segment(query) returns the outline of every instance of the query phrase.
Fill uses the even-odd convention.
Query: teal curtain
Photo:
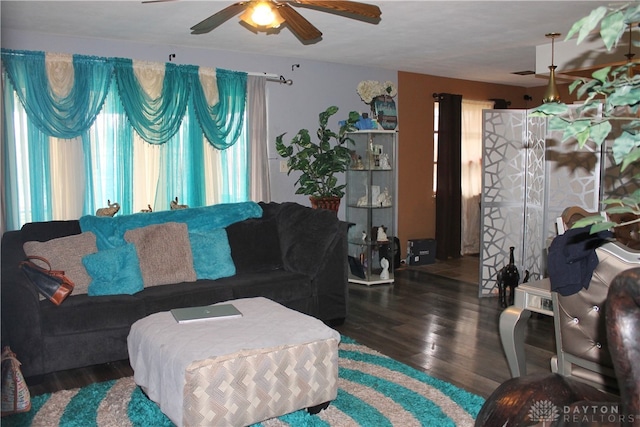
[[[43,221],[52,219],[52,209],[50,175],[49,136],[68,139],[79,135],[91,126],[103,105],[112,74],[112,67],[107,61],[79,55],[73,55],[74,83],[69,93],[63,97],[56,95],[50,88],[46,72],[44,52],[2,51],[2,57],[4,69],[11,84],[11,92],[15,93],[30,118],[27,124],[28,182],[28,195],[20,200],[8,200],[17,203],[19,212],[29,207],[31,221]],[[20,177],[11,175],[6,182],[15,184]],[[18,222],[20,217],[7,218],[7,224]],[[16,169],[7,167],[8,172]],[[5,138],[6,144],[11,140]],[[5,109],[9,113],[14,111]]]
[[[162,94],[154,100],[142,89],[135,76],[131,59],[94,57],[73,55],[74,83],[69,93],[61,98],[50,89],[47,76],[44,52],[16,51],[2,49],[4,92],[4,138],[5,208],[8,229],[15,229],[26,220],[36,221],[52,219],[50,176],[49,137],[68,139],[81,137],[85,168],[84,214],[90,214],[110,200],[120,202],[122,214],[132,213],[133,136],[135,132],[150,144],[169,144],[163,152],[160,180],[164,183],[165,198],[181,197],[180,203],[198,206],[205,204],[206,189],[203,146],[205,137],[216,149],[226,150],[245,137],[246,73],[217,69],[216,74],[220,102],[212,107],[208,105],[198,76],[199,70],[197,66],[166,63]],[[26,172],[18,164],[23,161],[16,149],[16,136],[12,133],[14,114],[14,92],[26,112],[28,156]],[[232,155],[232,163],[223,155],[223,167],[247,164],[237,160],[247,156],[245,147]],[[19,194],[17,183],[27,176],[29,183],[29,194]],[[227,185],[244,188],[247,180],[243,177],[238,184],[227,173]],[[249,198],[247,190],[239,198]]]
[[[74,83],[68,95],[61,97],[56,95],[50,88],[46,72],[44,52],[2,51],[2,58],[4,67],[22,104],[29,116],[30,122],[47,135],[65,139],[77,137],[89,128],[103,105],[110,84],[113,68],[110,62],[106,59],[77,55],[73,55]]]
[[[44,221],[52,219],[51,188],[49,177],[50,175],[50,157],[48,137],[34,126],[28,126],[28,139],[30,143],[28,149],[28,163],[30,174],[29,184],[30,198],[30,205],[32,208],[31,221]],[[38,209],[32,209],[37,205]]]
[[[191,182],[193,183],[187,190],[186,198],[184,203],[193,206],[201,206],[205,205],[206,199],[205,173],[204,162],[204,140],[202,131],[199,127],[195,125],[198,121],[194,110],[193,101],[189,104],[188,113],[189,132],[187,139],[193,142],[191,145],[190,160],[188,168],[191,174]]]
[[[51,199],[51,188],[49,179],[50,165],[48,137],[34,125],[30,123],[22,131],[27,133],[23,137],[27,139],[29,143],[25,150],[19,150],[16,141],[20,136],[19,124],[14,123],[14,114],[6,114],[20,107],[16,105],[14,96],[16,92],[10,80],[3,78],[4,122],[4,132],[3,136],[5,157],[4,162],[5,201],[6,210],[5,217],[8,226],[17,227],[27,219],[25,212],[29,211],[33,213],[27,218],[33,221],[41,221],[50,220],[52,212]],[[27,175],[22,174],[25,170],[29,171]]]
[[[183,124],[178,133],[163,146],[160,161],[160,179],[155,202],[156,206],[169,206],[170,202],[179,197],[178,203],[190,206],[204,206],[206,199],[204,160],[204,138],[194,113],[192,103],[190,102]]]
[[[166,62],[162,93],[158,98],[152,99],[143,89],[134,75],[132,60],[119,58],[114,60],[115,75],[118,86],[118,91],[128,118],[136,132],[146,141],[152,144],[163,144],[178,132],[186,110],[191,86],[189,76],[189,71],[198,67],[184,66],[179,67],[171,63]]]
[[[83,155],[85,167],[85,185],[87,189],[88,196],[84,198],[83,204],[84,208],[83,213],[88,214],[96,211],[97,207],[96,203],[97,197],[92,197],[91,192],[95,188],[99,181],[99,177],[94,181],[94,174],[91,167],[94,157],[93,155],[92,140],[88,129],[82,136]]]
[[[92,166],[85,169],[85,178],[89,195],[85,200],[85,213],[95,212],[98,207],[106,207],[108,201],[119,202],[122,213],[132,213],[133,185],[133,139],[134,131],[128,121],[123,105],[118,94],[116,82],[113,81],[103,109],[88,133],[88,139],[83,145],[85,149],[85,161]],[[108,185],[99,185],[104,182],[111,183]]]
[[[186,204],[190,206],[201,206],[195,204],[193,198],[189,193],[192,182],[192,173],[193,164],[202,163],[202,157],[197,162],[192,156],[192,147],[197,144],[197,141],[188,139],[190,127],[186,119],[184,124],[175,135],[160,147],[161,151],[160,160],[160,173],[155,201],[155,206],[162,210],[168,209],[171,201],[178,197],[178,204]],[[202,144],[202,132],[199,133],[200,145]]]
[[[193,98],[195,114],[208,141],[215,147],[222,150],[227,148],[235,143],[243,130],[246,102],[247,74],[225,70],[217,69],[216,74],[219,92],[219,102],[212,107],[208,106],[197,72],[191,75],[194,92]]]
[[[222,169],[222,189],[221,201],[224,203],[242,202],[248,198],[250,193],[249,182],[249,174],[235,174],[234,171],[249,170],[249,152],[246,148],[248,144],[237,144],[225,150],[220,153],[220,166]],[[246,140],[248,137],[246,130],[240,134],[240,139]]]

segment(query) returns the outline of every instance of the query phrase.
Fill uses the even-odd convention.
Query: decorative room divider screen
[[[560,143],[561,137],[557,132],[548,132],[546,118],[529,116],[528,110],[485,110],[483,129],[483,187],[481,209],[481,233],[479,297],[497,294],[496,274],[508,261],[510,246],[514,246],[516,262],[522,280],[525,270],[529,271],[531,280],[536,280],[545,276],[546,264],[545,259],[546,248],[556,234],[555,220],[567,206],[579,206],[589,211],[598,211],[601,188],[601,149],[588,145],[579,150],[576,143]]]

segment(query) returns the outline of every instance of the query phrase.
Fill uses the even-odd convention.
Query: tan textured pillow
[[[53,239],[45,242],[31,241],[24,243],[23,248],[27,256],[40,256],[46,258],[51,264],[52,269],[64,271],[66,276],[75,284],[72,295],[81,294],[86,294],[91,278],[88,274],[82,262],[82,258],[86,255],[92,254],[97,252],[96,237],[92,232],[84,232],[84,233]],[[46,268],[46,266],[38,261],[34,261],[38,264]]]
[[[188,233],[187,225],[183,223],[169,222],[162,224],[158,224],[126,231],[124,237],[126,241],[134,244],[137,251],[144,284],[144,287],[192,281],[196,281],[196,273],[193,266],[193,258]]]

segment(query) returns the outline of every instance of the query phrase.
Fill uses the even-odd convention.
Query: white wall
[[[111,40],[64,37],[56,35],[2,29],[2,48],[18,50],[36,50],[48,52],[69,53],[110,57],[120,57],[159,62],[168,62],[170,54],[175,54],[174,63],[214,67],[240,71],[273,73],[294,81],[292,86],[275,83],[267,83],[268,111],[268,148],[270,163],[272,200],[278,202],[293,201],[310,206],[307,196],[294,195],[294,175],[289,176],[279,171],[280,160],[275,151],[275,137],[285,132],[292,137],[300,128],[308,128],[313,136],[318,126],[318,113],[335,104],[340,110],[329,124],[333,128],[337,128],[337,121],[345,119],[350,111],[368,112],[368,106],[361,101],[356,91],[357,84],[362,80],[397,81],[397,71],[271,56],[242,54],[228,51],[216,51],[177,46],[159,45],[144,43],[127,43]],[[344,210],[342,206],[339,217],[344,218]],[[295,63],[301,66],[292,68]]]

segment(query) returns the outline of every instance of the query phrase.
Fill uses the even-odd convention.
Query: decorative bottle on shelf
[[[509,264],[502,268],[498,273],[498,283],[500,304],[503,308],[514,304],[514,299],[515,287],[518,286],[520,278],[518,269],[515,264],[514,251],[515,247],[511,246],[510,248],[509,260]],[[509,292],[508,303],[507,300],[506,291],[508,287]]]

